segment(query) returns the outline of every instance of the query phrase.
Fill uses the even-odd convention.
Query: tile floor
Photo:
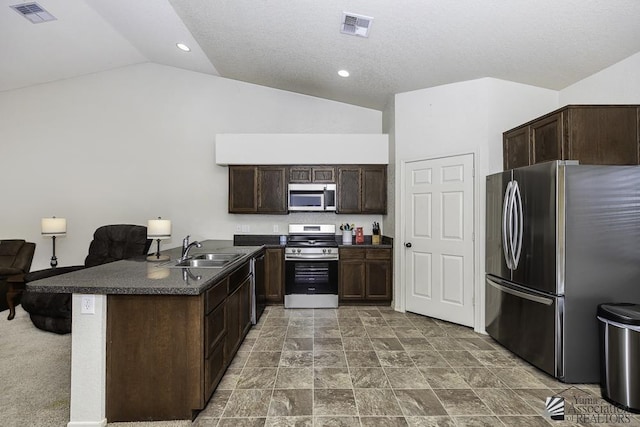
[[[474,333],[472,329],[414,314],[397,312],[388,307],[341,307],[337,309],[317,309],[295,310],[272,305],[267,308],[260,321],[250,332],[207,406],[194,422],[198,426],[529,426],[606,425],[640,425],[640,418],[612,407],[601,399],[599,387],[594,384],[568,386],[539,371],[507,351],[487,336]],[[552,420],[544,415],[545,399],[558,393],[565,398],[565,421]],[[595,412],[606,412],[596,418]]]

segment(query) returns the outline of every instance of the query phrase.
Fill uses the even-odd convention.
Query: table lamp
[[[53,253],[50,264],[53,269],[58,265],[57,258],[55,252],[55,242],[57,236],[66,236],[66,218],[57,218],[54,216],[51,218],[41,218],[41,234],[46,237],[51,237],[53,244]]]
[[[164,220],[159,217],[156,219],[148,220],[147,231],[147,236],[149,239],[153,239],[157,240],[157,249],[156,253],[147,257],[147,261],[165,261],[169,260],[169,255],[160,255],[160,240],[170,239],[171,235],[171,220]]]

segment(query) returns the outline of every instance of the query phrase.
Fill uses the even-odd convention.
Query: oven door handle
[[[318,257],[317,255],[297,254],[286,254],[285,257],[285,261],[290,260],[296,260],[319,261],[337,261],[340,259],[337,257]]]

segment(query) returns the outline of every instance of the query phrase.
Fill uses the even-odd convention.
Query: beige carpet
[[[66,426],[69,419],[70,373],[71,335],[62,336],[42,331],[34,327],[25,311],[19,306],[16,310],[16,317],[11,321],[7,320],[8,310],[0,313],[0,411],[0,425],[5,426],[17,427],[30,426]]]
[[[65,427],[69,421],[70,387],[71,335],[59,335],[42,331],[34,327],[26,313],[20,305],[16,310],[16,316],[12,321],[7,321],[8,311],[0,312],[0,427]],[[175,421],[171,422],[109,423],[108,426],[118,427],[135,426],[179,427],[192,425],[190,421]]]

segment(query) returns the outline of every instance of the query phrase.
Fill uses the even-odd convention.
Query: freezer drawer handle
[[[503,292],[528,300],[539,303],[549,306],[553,304],[553,299],[547,298],[542,297],[529,294],[498,284],[488,279],[488,283],[492,286],[498,289]]]

